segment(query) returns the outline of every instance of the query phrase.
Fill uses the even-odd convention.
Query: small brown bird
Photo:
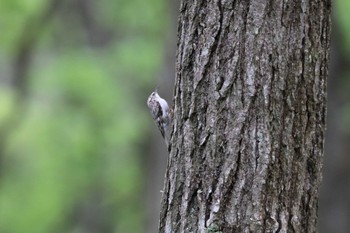
[[[166,100],[165,100],[158,95],[157,91],[153,91],[155,92],[152,92],[147,101],[147,103],[148,107],[157,126],[161,133],[161,134],[165,141],[168,148],[169,142],[169,138],[170,136],[168,130],[169,132],[169,127],[171,120],[171,111]]]

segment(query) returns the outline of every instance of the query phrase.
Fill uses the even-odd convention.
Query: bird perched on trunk
[[[157,91],[153,91],[147,100],[147,104],[155,123],[160,131],[162,136],[164,139],[167,147],[169,146],[170,132],[171,114],[171,110],[166,100],[165,100],[158,95]]]

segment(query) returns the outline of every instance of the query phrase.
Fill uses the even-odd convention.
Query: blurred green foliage
[[[147,1],[107,0],[95,1],[1,0],[0,5],[0,67],[4,68],[0,77],[3,83],[0,93],[0,125],[1,129],[0,168],[0,233],[109,232],[142,232],[143,210],[142,202],[143,180],[142,156],[144,156],[142,141],[150,124],[148,113],[144,104],[149,90],[153,88],[162,59],[162,43],[166,26],[166,6],[163,0],[154,0]],[[24,95],[15,86],[7,85],[12,78],[13,69],[25,69],[13,63],[20,54],[21,43],[28,37],[32,37],[33,44],[30,44],[29,68],[23,74],[28,90]],[[34,35],[26,34],[29,26],[35,28]],[[52,15],[44,16],[49,10]],[[84,13],[78,10],[85,9]]]
[[[350,13],[350,1],[346,0],[338,0],[334,2],[334,9],[333,14],[336,21],[332,23],[336,29],[337,36],[337,40],[332,43],[339,43],[333,47],[339,48],[336,49],[335,62],[340,63],[336,65],[336,75],[334,78],[339,82],[338,93],[341,99],[346,100],[350,99],[350,91],[349,93],[350,85]],[[347,132],[350,132],[350,105],[348,101],[345,101],[344,105],[341,109],[341,116],[342,124],[346,126],[341,129]]]
[[[341,47],[345,48],[345,50],[349,55],[350,49],[350,13],[349,15],[350,7],[350,1],[346,0],[336,0],[338,1],[334,1],[334,14],[336,21],[336,25],[340,26],[339,27],[339,31],[342,37],[343,37],[342,40],[343,44]]]

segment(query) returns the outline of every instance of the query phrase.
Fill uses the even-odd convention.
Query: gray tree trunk
[[[318,195],[320,182],[324,141],[326,102],[326,87],[330,26],[330,0],[286,0],[247,1],[223,0],[204,1],[198,0],[182,0],[179,20],[173,133],[162,202],[159,231],[168,233],[193,232],[316,232],[317,224]]]

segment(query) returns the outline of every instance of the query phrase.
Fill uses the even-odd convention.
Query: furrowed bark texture
[[[280,0],[253,1],[215,0],[211,1],[197,0],[181,0],[178,34],[177,75],[176,80],[172,142],[166,175],[160,221],[160,232],[172,233],[187,232],[316,232],[318,196],[320,182],[324,141],[326,102],[326,84],[330,27],[330,0]]]

